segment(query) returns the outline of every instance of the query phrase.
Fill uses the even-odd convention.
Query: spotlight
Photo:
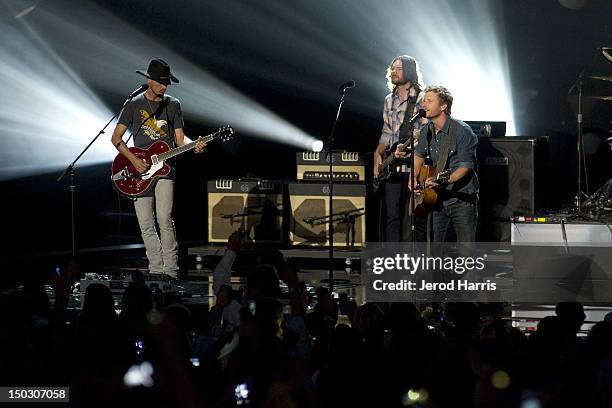
[[[502,36],[504,30],[498,21],[503,21],[501,8],[498,2],[485,2],[478,0],[467,0],[460,2],[444,0],[433,0],[426,2],[421,2],[416,6],[411,2],[399,2],[397,6],[385,8],[376,6],[376,11],[366,9],[362,12],[366,15],[380,15],[391,27],[401,27],[400,30],[387,30],[387,34],[372,31],[372,37],[387,36],[378,40],[381,45],[375,52],[380,65],[390,63],[393,57],[407,52],[419,61],[425,85],[442,85],[449,89],[455,99],[452,108],[453,115],[463,120],[474,121],[502,121],[507,123],[506,135],[516,135],[506,46]],[[424,15],[435,15],[447,24],[437,25],[435,35],[430,35],[429,23],[425,20],[418,20],[409,25],[404,24],[404,16],[414,12],[415,7]],[[359,30],[368,30],[367,26]]]
[[[55,46],[32,25],[31,21],[40,17],[40,12],[28,14],[28,19],[22,18],[34,9],[26,8],[16,15],[17,21],[2,26],[2,41],[0,45],[0,68],[4,76],[3,92],[10,96],[9,101],[0,112],[0,132],[14,142],[7,144],[0,154],[0,180],[32,175],[65,167],[96,134],[112,114],[104,105],[87,87],[74,71],[54,51]],[[80,161],[80,165],[106,162],[116,153],[108,141],[100,141]]]
[[[315,152],[321,152],[323,148],[324,143],[320,140],[315,140],[312,144],[312,151]]]

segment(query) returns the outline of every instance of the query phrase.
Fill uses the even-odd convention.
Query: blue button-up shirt
[[[478,178],[476,172],[476,148],[478,140],[469,125],[459,120],[453,118],[458,124],[453,140],[449,148],[447,167],[452,173],[459,168],[468,168],[473,170],[457,182],[446,185],[441,198],[445,207],[461,199],[473,202],[478,199],[479,185]],[[445,138],[448,136],[451,122],[450,116],[440,131],[436,134],[433,122],[429,121],[421,127],[419,142],[415,149],[417,156],[424,158],[430,158],[434,166],[437,164],[438,157],[442,148]]]

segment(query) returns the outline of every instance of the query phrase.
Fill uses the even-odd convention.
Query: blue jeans
[[[456,240],[457,244],[457,252],[459,256],[466,257],[470,257],[474,256],[478,210],[477,204],[463,201],[458,201],[433,212],[433,220],[434,242],[452,242]],[[446,282],[459,276],[445,271],[435,271],[434,274],[435,279],[442,282]],[[443,245],[439,245],[435,247],[436,256],[444,257],[448,255],[447,250],[450,249]],[[446,298],[442,292],[435,294],[442,299]],[[473,275],[469,279],[477,279]],[[469,274],[464,275],[466,278]]]
[[[411,221],[408,206],[410,204],[408,184],[409,173],[400,173],[395,175],[393,181],[390,181],[385,184],[384,213],[382,219],[382,227],[384,234],[381,241],[390,242],[412,242]],[[415,241],[420,242],[426,241],[426,230],[427,226],[426,219],[415,217]]]
[[[457,201],[455,203],[445,206],[440,210],[433,212],[433,220],[434,242],[447,242],[452,241],[453,231],[457,242],[476,242],[476,230],[478,215],[477,204],[470,203],[463,201]]]
[[[401,173],[400,175],[395,176],[402,179],[399,181],[388,181],[384,187],[384,191],[385,195],[384,200],[384,214],[382,218],[384,236],[382,241],[393,242],[398,242],[402,241],[403,224],[405,215],[407,183],[403,182],[404,177]]]

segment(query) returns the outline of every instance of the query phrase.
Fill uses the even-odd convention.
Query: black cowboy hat
[[[169,85],[171,81],[179,84],[179,80],[176,77],[172,75],[170,71],[170,67],[164,60],[160,59],[154,59],[150,61],[147,71],[137,70],[137,73],[155,81],[165,85]]]

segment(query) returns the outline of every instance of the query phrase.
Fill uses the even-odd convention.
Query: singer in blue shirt
[[[426,112],[427,123],[421,127],[418,145],[415,149],[415,174],[419,174],[420,169],[426,161],[436,166],[445,141],[449,137],[449,133],[453,133],[448,149],[448,154],[444,170],[449,170],[450,174],[447,184],[440,186],[431,178],[426,181],[425,187],[436,187],[439,196],[437,206],[433,212],[433,222],[434,242],[446,242],[450,240],[453,227],[458,242],[475,242],[478,213],[478,202],[479,184],[476,172],[476,148],[478,140],[470,127],[465,123],[450,116],[453,99],[452,95],[446,88],[439,86],[433,86],[425,89],[425,96],[423,102],[423,107]]]

